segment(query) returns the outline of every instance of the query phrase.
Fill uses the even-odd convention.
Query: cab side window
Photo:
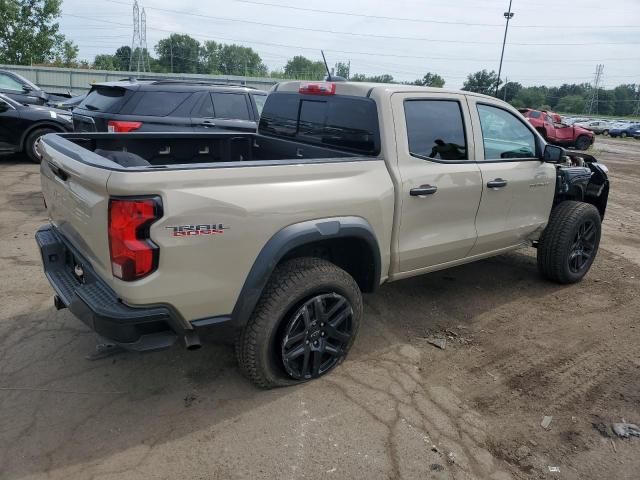
[[[534,134],[513,114],[505,110],[491,106],[478,104],[477,108],[480,120],[484,146],[484,155],[486,161],[523,158],[536,158],[536,143]]]
[[[459,102],[454,100],[407,100],[404,104],[410,155],[415,157],[445,161],[453,161],[468,160],[468,151],[462,113]]]
[[[0,74],[0,88],[8,90],[18,91],[22,91],[23,84],[19,82],[11,77],[5,74]]]

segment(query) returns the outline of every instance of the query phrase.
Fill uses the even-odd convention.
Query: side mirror
[[[25,93],[29,93],[33,90],[32,89],[31,87],[27,85],[23,85],[22,87],[22,91]]]
[[[561,147],[553,145],[548,144],[545,146],[543,158],[544,162],[551,163],[558,163],[562,160],[565,155],[565,150]]]

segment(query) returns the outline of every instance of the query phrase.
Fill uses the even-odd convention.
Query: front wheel
[[[621,138],[625,138],[627,137],[627,133],[626,132],[622,132],[620,135]]]
[[[608,136],[609,134],[609,130],[605,130],[602,132],[604,136]]]
[[[342,362],[354,342],[363,313],[362,297],[355,280],[346,272],[330,262],[317,258],[298,258],[285,262],[276,268],[253,314],[236,341],[236,354],[241,371],[254,383],[263,389],[293,385],[323,376]]]
[[[591,144],[591,142],[590,138],[585,135],[580,135],[577,139],[575,143],[575,148],[579,150],[587,150]]]
[[[537,261],[539,270],[547,279],[564,284],[575,283],[581,280],[589,270],[597,254],[601,233],[601,217],[595,206],[586,203],[574,201],[565,201],[556,206],[552,211],[548,224],[539,241],[537,253]]]
[[[56,130],[49,128],[38,128],[29,134],[25,141],[24,148],[25,153],[32,162],[37,163],[41,163],[41,154],[39,150],[39,144],[41,137],[47,134],[56,132]]]

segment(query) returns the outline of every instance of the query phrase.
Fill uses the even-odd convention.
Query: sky
[[[320,49],[324,49],[329,64],[351,61],[351,73],[379,74],[386,73],[401,81],[412,81],[434,71],[446,79],[446,87],[459,88],[469,73],[484,69],[498,71],[508,0],[387,0],[306,2],[289,0],[139,0],[140,8],[145,7],[147,26],[147,44],[150,49],[162,38],[172,33],[186,33],[200,41],[211,40],[251,47],[258,52],[270,70],[282,69],[290,57],[302,55],[314,60],[321,60]],[[513,18],[510,22],[504,59],[502,79],[521,82],[524,86],[592,82],[597,64],[604,64],[603,87],[610,88],[623,83],[640,83],[640,0],[563,0],[512,0]],[[131,45],[133,0],[63,0],[60,30],[80,47],[80,58],[91,61],[98,54],[112,54],[120,45]]]

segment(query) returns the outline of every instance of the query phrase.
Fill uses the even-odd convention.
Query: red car
[[[586,150],[593,144],[595,136],[593,132],[584,128],[577,126],[571,126],[563,124],[559,115],[552,112],[542,111],[528,108],[518,109],[549,143],[567,147],[573,147],[579,150]]]

